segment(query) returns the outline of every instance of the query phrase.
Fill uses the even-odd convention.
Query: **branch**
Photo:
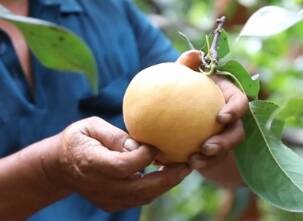
[[[223,29],[223,26],[225,22],[226,18],[227,17],[223,16],[222,17],[217,19],[216,22],[216,27],[214,31],[214,36],[210,50],[210,54],[213,60],[214,59],[216,62],[218,58],[218,56],[217,50],[219,38],[221,33]]]

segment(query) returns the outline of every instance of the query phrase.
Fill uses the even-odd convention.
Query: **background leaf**
[[[239,168],[242,176],[250,188],[261,197],[269,201],[276,206],[290,211],[303,212],[303,161],[299,156],[281,142],[281,137],[277,136],[281,134],[283,124],[276,120],[271,130],[266,128],[267,123],[272,113],[278,109],[276,105],[270,102],[262,101],[254,101],[250,103],[250,111],[247,115],[244,121],[245,129],[247,136],[246,141],[236,149],[235,153]]]
[[[29,47],[40,62],[47,67],[61,71],[69,71],[82,73],[86,74],[93,87],[93,90],[96,92],[98,88],[98,79],[96,62],[92,52],[91,51],[84,41],[74,34],[66,29],[55,24],[37,19],[15,15],[11,13],[1,6],[0,11],[0,18],[12,23],[18,27],[23,34]]]
[[[240,63],[234,60],[229,61],[223,65],[219,66],[219,74],[222,70],[221,74],[225,74],[230,76],[233,78],[235,78],[236,82],[240,85],[246,94],[246,95],[255,99],[257,99],[260,88],[260,84],[259,79],[254,80],[250,75]],[[224,72],[228,72],[229,73],[224,73]]]
[[[266,37],[274,35],[279,33],[287,29],[302,20],[302,13],[297,13],[281,7],[275,6],[267,6],[260,9],[253,14],[248,20],[244,26],[239,36],[239,37],[244,36],[249,36]]]
[[[286,121],[289,125],[297,127],[302,127],[303,125],[303,97],[293,97],[295,98],[290,98],[275,114],[275,118],[277,118],[283,121]]]

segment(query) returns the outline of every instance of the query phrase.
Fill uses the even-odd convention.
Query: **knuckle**
[[[233,97],[234,103],[233,101],[233,106],[230,107],[230,111],[231,113],[235,118],[235,120],[241,118],[246,112],[248,108],[248,98],[241,92],[234,94]]]
[[[124,142],[128,137],[128,134],[118,128],[114,128],[113,130],[110,130],[109,134],[107,136],[108,143],[112,144],[111,145],[111,146],[115,147],[119,148],[117,147],[122,147],[122,146]]]
[[[68,144],[75,140],[76,140],[77,136],[80,132],[79,127],[80,129],[80,124],[81,123],[78,122],[74,123],[69,126],[63,131],[62,136],[62,140],[68,143]]]
[[[114,147],[116,143],[117,143],[119,136],[120,138],[118,130],[112,130],[108,135],[108,139],[109,143],[111,143]]]
[[[102,119],[96,116],[91,116],[93,117],[90,117],[86,120],[90,123],[96,123],[98,121],[102,121]]]
[[[116,137],[113,131],[109,131],[111,132],[108,132],[106,139],[107,139],[108,143],[112,144],[110,145],[113,146],[115,141],[115,137]]]

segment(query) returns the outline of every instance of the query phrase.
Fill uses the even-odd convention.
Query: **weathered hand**
[[[42,160],[46,173],[52,182],[59,187],[78,193],[85,197],[99,207],[108,211],[112,211],[135,207],[148,203],[180,182],[191,170],[184,165],[177,165],[166,167],[162,170],[143,175],[139,172],[153,161],[157,151],[154,149],[145,145],[140,146],[133,140],[129,138],[128,134],[97,117],[87,118],[71,125],[60,134],[56,153],[53,157],[44,156]]]
[[[225,129],[219,134],[215,135],[207,140],[201,147],[201,154],[192,156],[191,159],[191,166],[196,169],[201,169],[212,166],[216,164],[221,161],[226,156],[229,151],[233,149],[245,139],[245,135],[242,123],[241,118],[246,112],[248,107],[247,97],[235,86],[228,80],[223,77],[219,76],[212,76],[212,78],[220,88],[225,98],[226,103],[222,109],[219,113],[217,118],[219,122],[225,125]]]
[[[246,112],[248,108],[248,101],[246,96],[233,84],[225,78],[217,75],[210,76],[216,83],[219,87],[223,93],[226,103],[222,109],[219,113],[217,118],[219,122],[225,125],[225,129],[221,133],[214,136],[210,138],[202,145],[201,149],[201,153],[193,155],[190,160],[190,164],[192,168],[197,169],[203,169],[217,164],[222,161],[228,154],[228,152],[234,148],[243,141],[244,137],[245,137],[242,123],[240,119]],[[186,52],[181,55],[177,62],[181,63],[189,67],[194,70],[198,69],[201,63],[200,55],[201,56],[200,51],[196,50],[192,50]]]

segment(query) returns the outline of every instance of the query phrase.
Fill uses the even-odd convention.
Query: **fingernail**
[[[163,171],[165,167],[166,166],[159,166],[157,167],[158,169],[157,170],[159,171]]]
[[[179,174],[179,178],[182,180],[192,172],[192,170],[190,168],[186,168],[182,170],[181,171]]]
[[[232,115],[227,113],[221,113],[223,114],[219,114],[218,117],[218,121],[223,124],[227,124],[227,123],[231,122],[232,118]]]
[[[204,144],[201,151],[202,153],[208,156],[213,156],[215,155],[220,151],[221,147],[217,144],[207,143],[209,144]]]
[[[124,142],[124,148],[130,151],[132,151],[139,148],[140,145],[134,140],[129,138]]]

